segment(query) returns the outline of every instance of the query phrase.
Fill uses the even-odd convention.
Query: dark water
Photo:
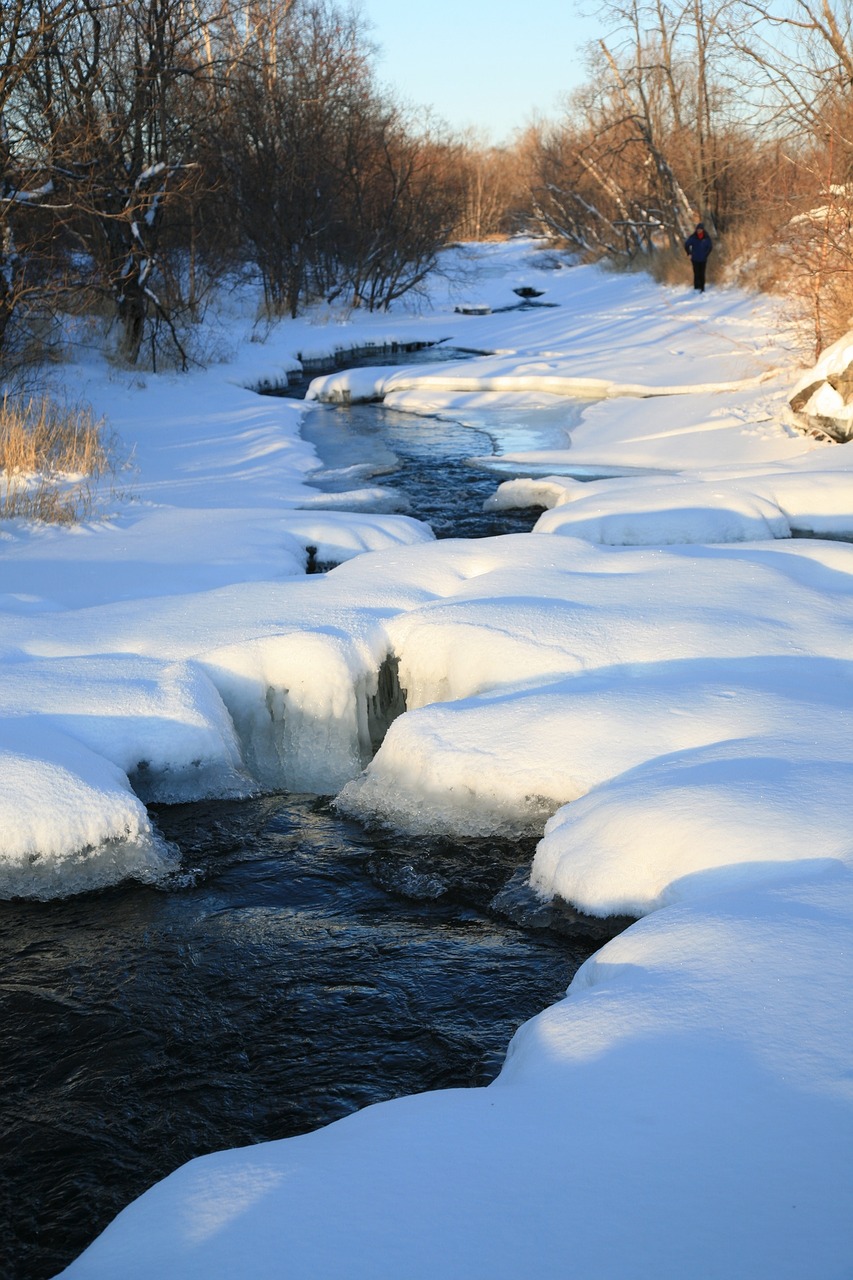
[[[537,921],[514,910],[514,891],[495,897],[532,858],[533,842],[423,841],[366,831],[315,798],[279,795],[248,802],[174,806],[153,811],[162,833],[182,850],[181,871],[160,889],[133,884],[52,903],[0,902],[0,1280],[46,1280],[71,1261],[128,1202],[189,1158],[209,1151],[302,1133],[375,1101],[438,1087],[483,1084],[494,1078],[515,1027],[561,996],[577,967],[606,937],[599,927],[550,914]],[[310,418],[328,450],[326,485],[349,488],[353,481],[331,474],[330,460],[354,466],[409,495],[412,514],[431,521],[438,536],[473,536],[531,528],[536,512],[483,516],[482,501],[495,490],[495,476],[467,465],[469,456],[494,452],[488,433],[366,406],[319,411]]]
[[[339,462],[366,457],[363,485],[380,485],[401,496],[405,512],[429,523],[437,538],[476,538],[506,533],[529,532],[539,515],[541,508],[513,509],[485,513],[482,504],[494,494],[503,476],[470,460],[494,456],[494,440],[486,431],[435,418],[424,418],[374,404],[358,404],[341,407],[318,406],[309,412],[301,432],[314,445],[327,467],[312,479],[317,488],[333,492],[352,488],[355,482],[348,467]]]
[[[529,865],[533,845],[472,841],[426,842],[367,832],[312,797],[274,796],[251,802],[175,806],[154,811],[160,828],[183,851],[183,871],[172,887],[161,889],[132,885],[52,903],[0,903],[0,1016],[3,1074],[0,1182],[3,1280],[40,1280],[74,1258],[129,1200],[195,1154],[304,1132],[380,1099],[439,1087],[484,1084],[495,1076],[514,1028],[562,994],[573,973],[602,937],[520,928],[488,905],[517,868]]]
[[[314,445],[325,468],[312,479],[315,485],[326,492],[346,492],[361,485],[379,484],[402,496],[402,510],[430,524],[437,538],[476,537],[530,531],[542,508],[483,512],[483,505],[506,476],[475,460],[493,458],[501,452],[500,435],[508,430],[505,422],[493,432],[452,421],[400,412],[376,403],[335,406],[315,405],[304,421],[301,434]],[[356,352],[359,359],[319,361],[307,364],[303,377],[289,376],[289,387],[281,395],[302,399],[315,375],[355,367],[431,365],[472,358],[473,352],[438,345],[414,349],[405,347]],[[567,423],[575,418],[571,408],[562,408]],[[536,410],[526,409],[526,417],[536,419]],[[526,423],[521,428],[522,437],[532,430]],[[518,435],[518,428],[509,427],[510,436]],[[512,439],[515,445],[531,443]]]

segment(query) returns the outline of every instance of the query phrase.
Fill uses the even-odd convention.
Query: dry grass
[[[94,480],[114,469],[102,422],[95,420],[90,409],[84,407],[62,408],[46,398],[14,399],[6,395],[0,403],[0,519],[25,518],[54,523],[76,523],[93,514]]]
[[[692,263],[681,245],[674,247],[669,246],[659,249],[646,259],[647,270],[658,283],[672,286],[684,285],[692,288],[693,276]],[[726,247],[720,244],[719,238],[714,239],[714,249],[707,263],[707,280],[709,284],[718,283]]]

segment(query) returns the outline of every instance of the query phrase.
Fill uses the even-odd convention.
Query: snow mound
[[[559,534],[586,538],[593,542],[612,545],[668,545],[672,544],[740,542],[791,537],[790,525],[781,510],[765,497],[699,483],[633,491],[626,505],[622,488],[610,501],[596,488],[570,502],[546,511],[535,524],[534,532]]]
[[[163,661],[134,655],[25,660],[0,668],[0,716],[41,716],[43,721],[114,764],[133,780],[135,792],[146,802],[180,802],[213,797],[238,797],[248,795],[254,787],[244,768],[240,748],[229,714],[208,675],[195,663]]]
[[[156,884],[175,869],[177,857],[154,831],[143,804],[135,797],[122,770],[73,739],[42,724],[18,719],[0,721],[0,897],[52,898],[108,886],[130,877]]]
[[[545,898],[560,896],[591,915],[644,915],[673,903],[802,872],[804,862],[853,861],[853,839],[845,815],[853,804],[853,758],[842,760],[811,757],[812,741],[795,738],[766,738],[719,744],[641,765],[558,811],[548,823],[531,867],[531,885]]]
[[[369,823],[375,822],[417,834],[494,835],[513,837],[540,831],[547,817],[573,792],[571,782],[561,788],[549,773],[529,736],[515,733],[518,717],[504,707],[488,727],[499,736],[490,740],[492,749],[498,740],[502,748],[489,750],[488,731],[472,743],[471,726],[481,724],[477,703],[468,700],[450,705],[432,706],[409,712],[393,722],[381,748],[365,772],[345,785],[334,801],[339,810]]]
[[[853,435],[853,330],[823,351],[815,365],[801,376],[790,395],[790,404],[793,410],[802,415],[810,425],[826,432],[839,441],[849,441]]]
[[[400,545],[417,545],[435,540],[430,526],[422,521],[400,514],[385,514],[380,508],[399,505],[399,497],[388,490],[373,489],[352,491],[346,494],[318,494],[316,501],[304,498],[302,505],[310,510],[288,514],[282,518],[282,523],[290,535],[297,538],[302,547],[314,546],[318,561],[340,563],[369,551],[384,550]],[[346,500],[352,500],[355,506],[366,508],[356,514],[351,511],[325,511]],[[325,510],[314,510],[315,505]]]
[[[787,538],[793,534],[850,539],[853,535],[853,491],[847,478],[853,444],[808,456],[797,465],[781,463],[773,467],[732,467],[697,473],[616,477],[582,482],[570,477],[551,476],[544,479],[519,479],[503,483],[486,505],[493,509],[541,505],[548,508],[535,525],[536,533],[555,533],[586,538],[595,543],[615,545],[662,545],[746,541]]]
[[[533,507],[542,507],[548,509],[569,500],[570,496],[579,496],[583,491],[585,486],[582,482],[569,477],[553,476],[544,476],[539,478],[519,477],[502,482],[494,494],[483,503],[485,511],[495,511]]]
[[[546,817],[570,801],[569,816],[580,810],[580,797],[632,771],[739,737],[763,758],[770,740],[798,728],[787,749],[790,757],[797,742],[803,758],[814,754],[813,742],[821,741],[825,757],[844,762],[850,755],[848,728],[853,706],[853,673],[849,663],[827,659],[769,657],[759,660],[696,658],[599,668],[557,680],[521,686],[410,711],[395,722],[367,770],[343,789],[336,802],[348,813],[410,831],[477,835],[539,832]],[[587,892],[581,905],[592,914],[612,914],[613,887],[600,904]],[[575,901],[575,896],[543,881],[539,887]]]

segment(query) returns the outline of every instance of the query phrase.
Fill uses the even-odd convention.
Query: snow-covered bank
[[[61,716],[63,730],[125,772],[148,797],[193,798],[258,786],[291,786],[333,792],[360,772],[382,732],[374,704],[380,667],[398,643],[393,618],[455,587],[432,582],[433,562],[408,572],[405,590],[389,570],[372,571],[369,583],[335,573],[321,583],[302,576],[310,553],[322,562],[344,562],[366,551],[421,545],[432,538],[428,527],[395,512],[387,490],[369,486],[348,494],[322,492],[306,483],[320,464],[298,432],[304,406],[255,394],[254,387],[282,385],[301,357],[328,356],[343,348],[441,339],[503,353],[464,364],[338,376],[338,382],[365,377],[417,412],[435,413],[436,387],[455,381],[480,391],[440,392],[441,410],[483,427],[504,446],[533,445],[534,466],[572,462],[589,414],[615,413],[608,432],[596,425],[604,468],[626,449],[626,405],[634,415],[652,405],[665,428],[641,455],[648,467],[660,465],[660,438],[670,451],[669,469],[713,451],[746,468],[811,457],[809,444],[786,424],[781,390],[776,421],[768,415],[769,379],[789,357],[784,339],[770,340],[772,309],[743,295],[717,293],[698,311],[694,300],[639,277],[617,277],[592,268],[554,269],[554,261],[523,241],[460,255],[455,284],[437,281],[430,310],[362,318],[323,312],[273,330],[264,345],[255,342],[250,310],[231,315],[227,362],[187,375],[126,375],[88,359],[68,377],[117,433],[132,464],[124,495],[108,495],[103,518],[76,529],[40,529],[9,522],[0,533],[4,560],[0,593],[0,717],[40,717],[55,728],[57,708],[45,664],[98,656],[100,663],[77,663],[74,685],[85,702],[87,670],[91,672],[93,700],[112,706],[110,733],[95,741],[80,717]],[[139,731],[157,665],[183,664],[182,685],[200,691],[187,720],[219,725],[195,754],[188,744],[183,711],[158,715],[156,751]],[[726,515],[737,537],[786,534],[785,519],[762,493],[747,499],[731,485]],[[682,393],[648,400],[612,398],[582,410],[552,393],[579,385],[624,389],[642,376],[643,385]],[[512,288],[532,281],[557,305],[470,316],[454,310],[469,287],[494,308],[513,302]],[[74,828],[57,806],[51,846],[76,856]],[[22,846],[12,795],[0,856]],[[694,539],[720,530],[720,520],[700,522],[688,514]],[[530,448],[493,460],[500,466],[526,466]],[[697,387],[734,385],[742,391],[696,392]],[[584,506],[560,502],[551,519]],[[496,377],[517,390],[487,392]]]
[[[360,1280],[507,1279],[520,1276],[721,1280],[732,1275],[773,1280],[840,1279],[849,1273],[853,1187],[848,1168],[853,1129],[849,1074],[853,1037],[849,1007],[853,879],[845,868],[821,865],[775,885],[716,894],[656,913],[609,944],[577,974],[567,998],[524,1026],[513,1041],[503,1073],[490,1088],[430,1093],[371,1107],[312,1135],[206,1157],[184,1166],[125,1211],[65,1275],[72,1278],[145,1280],[165,1275],[191,1280],[323,1276]]]
[[[424,1277],[589,1276],[826,1278],[845,1275],[851,1255],[853,1101],[849,1089],[853,844],[847,831],[853,772],[853,545],[791,538],[791,532],[850,536],[850,451],[798,435],[786,400],[797,371],[773,305],[735,292],[660,288],[644,277],[541,267],[529,244],[484,247],[478,276],[451,292],[438,283],[424,313],[282,324],[262,347],[235,333],[230,362],[186,377],[126,378],[81,367],[77,387],[134,449],[133,495],[101,522],[76,530],[2,529],[0,731],[7,754],[0,835],[8,892],[43,894],[76,889],[87,858],[106,876],[171,874],[174,855],[158,845],[138,797],[178,798],[278,786],[339,793],[338,804],[363,817],[432,832],[542,832],[531,881],[541,896],[561,895],[591,913],[649,913],[578,973],[567,998],[519,1030],[500,1078],[490,1089],[440,1092],[374,1107],[313,1135],[195,1160],[134,1203],[66,1273],[71,1277]],[[317,460],[298,433],[302,406],[259,398],[249,388],[281,380],[297,358],[375,342],[441,339],[494,354],[461,367],[335,375],[317,394],[375,394],[419,414],[448,415],[486,430],[504,450],[490,465],[517,478],[494,499],[549,506],[533,535],[439,543],[416,521],[309,487]],[[557,306],[505,311],[514,287],[533,283]],[[341,566],[323,577],[303,577],[309,545]],[[607,397],[578,407],[557,395],[579,383]],[[493,313],[460,315],[466,290]],[[399,703],[392,665],[408,702],[375,750]],[[612,476],[580,487],[573,475]]]

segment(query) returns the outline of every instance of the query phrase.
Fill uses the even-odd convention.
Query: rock
[[[795,386],[789,398],[790,407],[803,421],[807,430],[824,434],[839,442],[846,442],[853,439],[853,330],[823,352],[814,367],[803,374]]]
[[[802,389],[798,391],[790,397],[789,402],[790,406],[795,412],[799,412],[803,411],[814,393],[824,384],[819,380],[810,382]]]

